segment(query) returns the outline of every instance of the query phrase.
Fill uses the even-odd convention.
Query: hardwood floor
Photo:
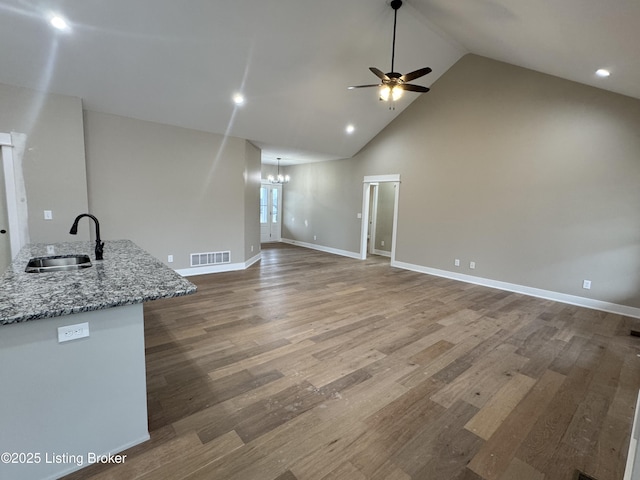
[[[246,270],[191,278],[200,290],[193,296],[145,303],[146,347],[150,440],[125,452],[127,459],[123,465],[92,465],[65,478],[76,479],[357,480],[361,479],[508,480],[575,479],[577,469],[599,480],[622,479],[636,398],[640,385],[640,338],[628,336],[633,319],[393,268],[384,257],[359,261],[278,243],[263,248],[261,262]]]

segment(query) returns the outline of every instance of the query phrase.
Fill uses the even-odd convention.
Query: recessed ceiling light
[[[55,28],[59,30],[66,30],[70,27],[69,26],[67,22],[63,17],[57,15],[50,18],[50,24]]]
[[[242,105],[245,101],[245,99],[243,95],[239,93],[237,93],[233,95],[233,102],[237,105]]]
[[[596,71],[596,75],[603,78],[610,76],[610,71],[605,69],[599,69]]]
[[[355,128],[353,124],[348,124],[346,127],[346,133],[350,134],[354,132],[355,130]]]

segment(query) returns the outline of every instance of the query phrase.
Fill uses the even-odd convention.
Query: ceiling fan
[[[402,0],[391,0],[390,5],[394,11],[394,23],[391,67],[391,71],[385,74],[379,69],[371,66],[370,69],[381,81],[381,83],[364,85],[349,86],[348,89],[379,87],[379,100],[386,101],[390,99],[394,101],[399,99],[405,90],[422,93],[428,92],[429,88],[422,86],[406,83],[423,76],[431,72],[432,68],[426,67],[403,75],[394,71],[395,49],[397,15],[397,11],[403,4]]]

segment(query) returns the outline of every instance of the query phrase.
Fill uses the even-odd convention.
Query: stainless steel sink
[[[77,270],[90,267],[92,266],[89,255],[55,255],[57,256],[42,257],[38,257],[30,259],[25,270],[28,273],[36,273]]]

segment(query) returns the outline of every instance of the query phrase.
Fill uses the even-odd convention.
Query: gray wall
[[[359,245],[361,219],[356,218],[361,209],[362,195],[362,179],[359,175],[356,162],[352,160],[339,160],[288,167],[286,172],[291,176],[290,182],[283,187],[283,217],[282,237],[308,243],[329,246],[336,249],[351,251],[356,251]]]
[[[242,263],[259,253],[260,238],[258,213],[260,174],[260,150],[246,140],[92,112],[83,113],[81,99],[59,95],[45,95],[26,89],[0,84],[0,132],[16,132],[26,134],[26,145],[23,164],[28,206],[31,242],[47,243],[88,239],[94,230],[89,221],[82,220],[77,238],[67,233],[76,214],[88,212],[95,214],[101,222],[101,234],[106,239],[129,238],[166,263],[168,254],[174,255],[173,269],[189,268],[189,253],[230,250],[232,263]],[[53,211],[53,221],[44,221],[44,209]]]
[[[88,184],[90,207],[100,220],[104,238],[110,239],[129,238],[156,257],[166,262],[169,254],[175,256],[171,268],[180,269],[190,267],[189,254],[230,250],[232,263],[244,262],[251,245],[259,246],[259,224],[245,235],[245,229],[249,223],[258,221],[257,212],[245,219],[245,214],[258,209],[259,151],[242,139],[164,125],[107,114],[85,111],[85,120]]]
[[[39,243],[79,240],[87,240],[89,233],[88,225],[81,225],[76,239],[68,234],[75,215],[88,211],[87,189],[84,153],[84,140],[81,99],[59,95],[45,95],[23,88],[0,84],[0,132],[7,133],[15,132],[26,135],[26,144],[22,163],[26,188],[30,236],[31,242]],[[44,221],[43,210],[52,210],[54,220]]]
[[[273,175],[275,177],[277,174],[277,165],[264,164],[262,165],[261,166],[261,175],[262,179],[267,179],[269,175]],[[284,174],[284,172],[285,168],[281,166],[280,168],[280,172]]]
[[[396,257],[398,261],[631,306],[640,308],[640,187],[640,101],[474,55],[466,55],[435,83],[430,93],[421,96],[353,159],[289,168],[292,179],[285,198],[284,236],[295,240],[308,240],[307,229],[301,228],[298,218],[304,217],[311,224],[331,225],[334,235],[318,238],[324,246],[359,252],[360,223],[353,220],[361,209],[363,175],[401,174]],[[592,280],[592,290],[582,290],[583,278]],[[454,258],[462,259],[462,267],[453,267]],[[469,270],[469,261],[476,261],[477,269]]]

